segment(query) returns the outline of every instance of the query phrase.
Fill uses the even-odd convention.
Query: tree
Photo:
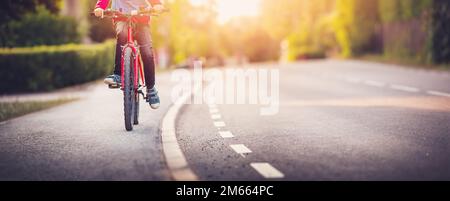
[[[366,0],[362,1],[358,0],[337,0],[333,26],[335,31],[336,37],[341,50],[342,55],[345,57],[349,57],[355,54],[359,54],[371,49],[372,48],[375,34],[375,28],[379,21],[378,12],[378,0]]]
[[[433,40],[432,44],[433,60],[435,63],[444,64],[450,64],[450,35],[449,37],[450,29],[450,1],[444,0],[435,0],[433,7],[434,7],[433,12]]]
[[[262,5],[262,16],[261,16],[264,29],[275,39],[279,42],[283,41],[287,41],[288,49],[288,53],[290,60],[294,60],[298,58],[308,57],[312,56],[323,55],[326,48],[333,39],[329,39],[330,34],[330,29],[326,28],[331,26],[331,22],[329,18],[330,13],[333,11],[335,0],[317,0],[313,1],[307,0],[298,0],[294,1],[288,0],[279,0],[275,1],[271,0],[263,0]]]
[[[62,2],[61,0],[5,0],[0,7],[0,46],[5,46],[8,39],[9,31],[8,23],[14,20],[20,20],[22,16],[23,16],[27,13],[36,12],[36,8],[40,5],[44,6],[46,9],[53,13],[58,13]]]

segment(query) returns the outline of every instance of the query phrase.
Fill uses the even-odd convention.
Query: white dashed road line
[[[252,152],[252,151],[244,145],[242,144],[234,144],[229,146],[237,153],[243,155],[241,156],[245,156],[243,154],[253,153]]]
[[[219,128],[224,127],[226,126],[225,122],[221,121],[216,121],[215,123],[214,121],[214,126]]]
[[[268,163],[250,163],[251,167],[252,167],[261,175],[265,178],[270,179],[284,178],[284,174],[282,173],[278,170]],[[214,126],[218,128],[219,130],[227,125],[224,123],[226,122],[220,121],[222,117],[217,106],[213,104],[209,104],[209,110],[211,114],[211,119],[214,120]],[[230,148],[243,157],[247,157],[245,155],[253,152],[247,147],[243,144],[232,144],[231,143]],[[219,131],[219,135],[223,138],[225,139],[234,138],[234,136],[231,131]]]
[[[346,78],[345,81],[352,83],[359,83],[363,80],[356,78]]]
[[[370,81],[366,81],[363,83],[369,86],[379,87],[383,87],[387,85],[386,84],[382,82],[374,81],[372,81],[368,80]]]
[[[334,78],[343,80],[347,82],[356,84],[361,82],[366,85],[376,87],[384,87],[388,85],[387,83],[379,82],[380,81],[367,80],[365,81],[361,79],[352,77],[346,77],[345,79],[345,76],[335,75]],[[421,92],[422,90],[418,88],[408,86],[395,84],[390,84],[389,87],[394,90],[402,91],[406,92],[415,93]],[[450,98],[450,93],[435,91],[426,91],[427,94],[437,96],[446,97]],[[322,74],[318,74],[319,76],[324,77],[328,77],[328,75]],[[450,75],[450,74],[441,74],[446,76]]]
[[[214,109],[210,109],[210,113],[212,114],[219,113],[219,110],[215,108]]]
[[[285,175],[278,170],[268,163],[251,163],[250,165],[260,174],[264,177],[270,179],[272,179],[283,178],[284,176]]]
[[[219,114],[213,114],[212,116],[211,114],[211,119],[216,120],[217,120],[221,119],[221,115]]]
[[[408,92],[413,92],[415,93],[421,91],[417,88],[407,86],[399,85],[390,85],[391,88],[395,90],[398,90]]]
[[[235,136],[229,131],[220,131],[219,133],[222,138],[232,138]]]
[[[435,91],[427,91],[427,93],[431,95],[438,96],[446,97],[450,98],[450,94],[448,93],[441,92]]]

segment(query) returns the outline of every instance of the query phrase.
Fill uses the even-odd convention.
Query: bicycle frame
[[[142,84],[141,86],[145,87],[146,84],[145,81],[144,73],[141,56],[139,48],[139,45],[135,43],[133,31],[133,25],[137,23],[137,17],[142,16],[158,16],[154,10],[148,10],[140,11],[135,15],[124,15],[123,13],[111,10],[106,10],[104,14],[111,17],[111,18],[116,19],[122,16],[126,16],[127,28],[127,44],[122,47],[121,64],[121,71],[122,69],[121,78],[121,88],[123,91],[124,81],[124,74],[125,70],[124,65],[125,48],[131,48],[134,58],[133,72],[135,76],[133,77],[137,78],[140,73],[140,79],[134,79],[134,88],[139,90],[139,84],[140,84],[138,80],[141,80]],[[161,12],[169,12],[169,9],[165,9]],[[91,13],[92,16],[95,16],[95,13]]]
[[[102,19],[105,13],[107,17],[118,20],[120,17],[120,21],[126,22],[127,28],[127,43],[121,47],[122,52],[121,55],[121,89],[124,93],[124,111],[125,127],[127,131],[133,130],[133,125],[139,125],[139,95],[141,95],[145,98],[147,98],[141,87],[145,87],[145,79],[142,59],[139,44],[134,39],[134,30],[135,26],[138,22],[137,16],[154,16],[154,10],[133,11],[131,15],[115,11],[107,10],[102,15]],[[126,65],[133,69],[125,69],[125,60],[128,62],[134,61],[133,66]],[[125,56],[130,56],[129,54],[128,47],[131,50],[132,58],[125,58]],[[134,74],[133,82],[129,82]],[[126,75],[131,77],[125,77],[125,71]],[[91,13],[91,15],[95,15],[95,13]]]
[[[139,78],[138,77],[140,73],[140,79],[143,85],[141,86],[145,86],[145,80],[143,72],[143,66],[141,61],[141,57],[139,47],[135,42],[133,34],[133,24],[135,20],[135,18],[134,17],[130,17],[127,21],[127,43],[126,45],[122,47],[121,64],[121,81],[121,85],[123,89],[125,77],[124,76],[125,68],[124,61],[125,51],[123,51],[127,48],[131,48],[134,56],[133,72],[135,78]],[[134,88],[136,91],[139,87],[139,83],[138,79],[134,79]]]

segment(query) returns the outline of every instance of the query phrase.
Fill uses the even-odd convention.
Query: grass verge
[[[58,99],[60,100],[45,101],[41,101],[19,102],[8,102],[0,103],[0,122],[1,122],[17,117],[25,115],[31,113],[43,110],[60,105],[70,102],[74,101],[76,99]]]

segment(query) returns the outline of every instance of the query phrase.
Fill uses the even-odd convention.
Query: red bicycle
[[[122,71],[121,78],[121,86],[108,86],[111,88],[120,88],[124,94],[124,113],[125,127],[127,131],[133,131],[133,125],[139,125],[139,111],[140,93],[146,100],[146,94],[144,93],[145,81],[143,71],[143,66],[141,60],[140,50],[139,46],[133,37],[134,29],[137,17],[148,16],[156,16],[160,13],[152,9],[148,10],[133,11],[132,14],[125,14],[121,12],[112,10],[104,10],[104,17],[115,19],[119,18],[123,21],[126,21],[128,25],[127,44],[122,47],[121,67]],[[164,10],[164,12],[168,12],[168,10]]]

